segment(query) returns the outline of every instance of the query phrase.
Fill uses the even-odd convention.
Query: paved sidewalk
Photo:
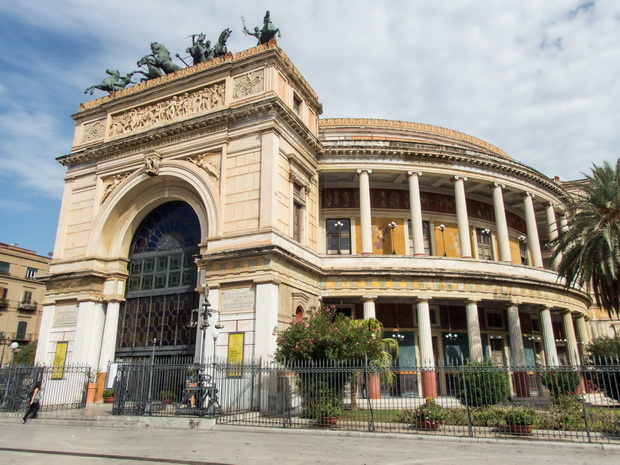
[[[111,406],[107,404],[93,404],[82,410],[44,411],[39,419],[21,425],[22,412],[6,413],[0,416],[0,463],[62,465],[160,463],[210,465],[273,465],[277,462],[302,465],[309,464],[460,464],[500,463],[505,464],[543,463],[552,465],[593,464],[601,465],[616,464],[620,461],[620,445],[583,444],[503,439],[480,439],[357,432],[254,428],[217,425],[207,419],[140,417],[120,417],[111,415]]]

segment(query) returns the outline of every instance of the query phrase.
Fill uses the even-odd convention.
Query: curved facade
[[[497,363],[514,365],[578,363],[583,342],[589,341],[588,309],[592,300],[580,289],[567,289],[559,282],[545,245],[568,226],[562,214],[569,193],[557,182],[520,163],[492,145],[463,133],[423,124],[369,119],[319,119],[322,109],[317,96],[283,52],[272,43],[182,70],[81,105],[76,116],[76,135],[71,153],[58,159],[68,169],[57,240],[50,273],[37,360],[53,362],[57,342],[69,342],[68,360],[96,365],[103,375],[112,359],[144,355],[153,345],[158,357],[194,353],[196,358],[231,356],[232,351],[246,358],[270,357],[275,349],[275,332],[321,303],[332,304],[355,318],[377,317],[400,343],[403,361],[421,366],[450,365],[467,358],[492,357]],[[174,336],[149,340],[156,330],[135,342],[122,331],[128,306],[135,297],[153,299],[159,291],[135,287],[135,280],[170,271],[170,261],[136,276],[135,238],[140,226],[157,211],[173,203],[192,209],[196,231],[192,304],[198,308],[205,279],[210,289],[209,300],[224,327],[213,340],[213,325],[176,347]],[[189,328],[187,304],[160,314],[141,313],[147,327]],[[177,245],[171,238],[161,243]]]

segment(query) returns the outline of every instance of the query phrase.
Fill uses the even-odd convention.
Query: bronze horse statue
[[[225,55],[227,53],[227,49],[226,42],[230,36],[232,32],[231,28],[226,28],[220,35],[218,41],[215,45],[213,54],[214,58]]]
[[[149,55],[141,58],[137,63],[138,66],[146,66],[148,71],[140,70],[134,71],[133,74],[142,74],[146,77],[140,79],[140,82],[144,82],[150,79],[161,77],[163,73],[156,65],[155,58]]]
[[[147,56],[153,57],[154,61],[154,65],[162,70],[165,74],[169,74],[183,68],[175,64],[172,60],[169,52],[165,46],[156,42],[151,43],[151,48],[152,54]]]
[[[131,80],[134,73],[130,73],[123,77],[122,78],[118,70],[107,69],[106,72],[110,77],[107,77],[99,84],[94,85],[84,90],[84,93],[90,93],[92,96],[94,89],[97,89],[109,92],[109,93],[120,90],[124,89],[128,85],[137,83]]]

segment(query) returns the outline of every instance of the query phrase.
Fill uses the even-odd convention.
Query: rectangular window
[[[539,333],[540,333],[540,323],[538,318],[536,317],[530,316],[531,322],[532,332]]]
[[[22,295],[21,303],[28,304],[30,304],[32,301],[32,292],[30,291],[24,291]]]
[[[0,287],[0,300],[6,300],[7,296],[8,290],[9,289],[5,288]]]
[[[504,328],[502,314],[501,312],[491,311],[487,311],[486,316],[487,328],[493,328],[502,329]]]
[[[300,98],[296,95],[294,95],[293,100],[293,111],[294,109],[295,113],[300,114],[301,109],[301,105],[302,103]]]
[[[521,262],[522,265],[529,265],[528,254],[528,245],[527,241],[524,236],[519,236],[518,240],[519,242],[519,247]]]
[[[351,235],[350,226],[350,219],[337,218],[335,219],[330,219],[326,220],[326,232],[327,254],[351,254],[351,243],[350,239]]]
[[[28,267],[27,269],[26,276],[27,279],[35,279],[37,274],[38,269]]]
[[[10,265],[8,262],[4,262],[0,261],[0,274],[3,274],[8,275],[9,273],[9,269]]]
[[[476,228],[476,232],[478,251],[478,258],[482,260],[494,260],[493,253],[492,242],[491,229],[486,229]]]
[[[430,226],[429,221],[422,221],[424,251],[425,255],[430,256],[431,254]],[[412,225],[411,220],[408,220],[409,247],[412,255],[414,254],[413,236]]]

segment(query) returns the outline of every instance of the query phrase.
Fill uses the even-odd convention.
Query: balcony
[[[8,305],[8,300],[6,299],[0,299],[0,310],[6,308]]]
[[[17,306],[18,310],[27,311],[32,312],[37,310],[38,304],[37,302],[19,302]]]

